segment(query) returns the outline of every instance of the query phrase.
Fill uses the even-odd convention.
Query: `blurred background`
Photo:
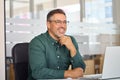
[[[6,43],[5,41],[6,47],[6,62],[7,80],[14,80],[14,73],[12,57],[12,49],[15,44],[20,43],[28,42],[29,43],[32,38],[46,31],[47,30],[46,25],[46,14],[51,10],[57,8],[63,9],[66,13],[67,17],[67,20],[71,22],[67,25],[68,27],[66,34],[71,35],[73,35],[76,39],[78,43],[80,52],[84,59],[87,66],[85,73],[86,74],[93,74],[102,73],[102,69],[104,57],[105,50],[107,46],[120,46],[120,7],[120,0],[5,0],[5,5],[6,31],[5,29],[6,37]]]

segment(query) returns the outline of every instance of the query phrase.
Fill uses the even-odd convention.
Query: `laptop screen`
[[[102,79],[111,78],[115,78],[120,77],[120,46],[113,46],[111,47],[107,47],[106,50],[105,55],[103,68],[102,75]]]

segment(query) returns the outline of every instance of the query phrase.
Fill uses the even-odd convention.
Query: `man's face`
[[[61,37],[64,36],[67,28],[67,25],[66,16],[62,14],[57,13],[59,14],[55,14],[49,19],[51,20],[47,22],[48,31],[49,33],[52,37],[53,38],[56,40],[57,40]]]

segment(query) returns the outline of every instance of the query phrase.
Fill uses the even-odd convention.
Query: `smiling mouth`
[[[64,28],[60,28],[58,29],[60,34],[64,34],[65,33],[65,29]]]

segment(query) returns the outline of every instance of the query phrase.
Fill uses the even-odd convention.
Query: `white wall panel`
[[[119,45],[118,43],[120,42],[120,36],[119,31],[120,33],[119,27],[114,24],[95,24],[85,23],[81,23],[77,21],[73,21],[68,24],[66,35],[73,35],[76,39],[78,43],[80,52],[83,54],[95,54],[104,53],[105,48],[108,46]],[[44,11],[41,11],[41,16],[40,14],[41,19],[7,19],[6,34],[6,38],[7,42],[13,43],[20,42],[28,42],[34,37],[46,31],[47,30],[46,21],[46,15],[48,11],[48,10]],[[72,16],[68,16],[72,18],[74,17]],[[11,55],[9,54],[7,53],[7,55]],[[7,52],[9,52],[8,50]]]
[[[6,33],[6,41],[13,42],[28,42],[35,36],[37,35],[35,35],[31,33],[32,34],[28,33]]]
[[[46,25],[43,23],[46,21],[38,19],[32,19],[34,20],[30,19],[19,19],[9,18],[11,19],[6,19],[6,44],[7,50],[6,48],[7,52],[6,50],[7,56],[11,56],[12,47],[17,43],[28,42],[29,42],[36,36],[46,31],[47,29]]]
[[[9,43],[7,44],[6,45],[6,50],[7,56],[11,56],[12,54],[12,50],[13,46],[17,43]]]
[[[4,23],[4,0],[0,0],[0,80],[5,80],[5,47],[4,42],[5,44],[4,35],[5,37],[4,32],[4,26],[5,28]]]

